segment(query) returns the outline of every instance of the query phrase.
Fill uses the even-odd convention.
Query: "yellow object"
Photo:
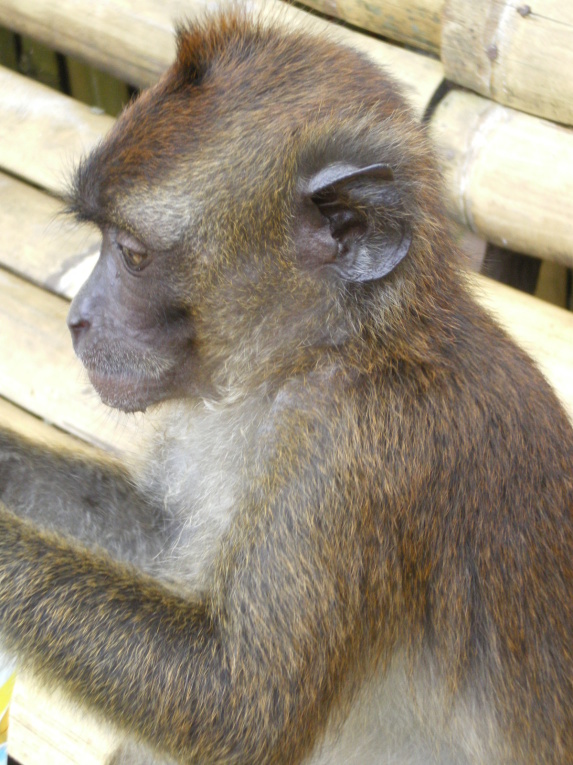
[[[11,667],[9,671],[10,673],[5,680],[5,673],[0,671],[0,682],[3,682],[0,686],[0,715],[3,717],[6,710],[9,704],[13,692],[16,676],[16,674]],[[0,722],[0,732],[3,730]]]
[[[7,765],[7,746],[9,715],[9,706],[13,691],[16,677],[13,664],[7,664],[0,671],[0,765]]]

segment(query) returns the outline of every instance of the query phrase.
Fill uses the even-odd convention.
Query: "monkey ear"
[[[304,243],[313,260],[331,265],[345,280],[357,282],[366,282],[376,280],[390,273],[408,253],[412,237],[408,219],[401,210],[400,197],[395,183],[392,168],[385,164],[375,164],[364,167],[338,163],[322,169],[308,181],[305,191],[307,220],[303,227]]]

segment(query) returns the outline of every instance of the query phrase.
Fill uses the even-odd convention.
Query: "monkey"
[[[121,731],[126,742],[110,757],[114,765],[182,763],[249,765],[435,764],[562,765],[573,762],[573,431],[562,406],[530,359],[473,299],[448,229],[439,174],[424,126],[417,123],[392,77],[359,53],[324,35],[285,28],[230,7],[178,28],[176,61],[155,85],[140,94],[121,114],[108,136],[77,165],[67,204],[70,214],[101,229],[102,249],[94,270],[71,304],[68,321],[76,353],[103,403],[125,412],[146,412],[152,434],[134,464],[41,446],[4,429],[0,435],[0,636],[25,669]]]

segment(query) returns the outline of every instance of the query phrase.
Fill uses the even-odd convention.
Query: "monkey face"
[[[157,253],[150,250],[136,237],[113,226],[106,226],[103,230],[101,254],[93,272],[72,303],[68,317],[68,323],[76,352],[86,369],[91,381],[104,403],[125,411],[144,410],[151,404],[177,394],[182,385],[182,379],[189,379],[188,367],[193,364],[194,352],[193,344],[194,334],[192,317],[187,307],[176,299],[173,287],[168,277],[170,253]]]
[[[343,345],[365,321],[361,311],[387,322],[400,313],[382,310],[400,299],[392,284],[407,281],[408,268],[418,271],[414,282],[422,284],[429,269],[420,255],[440,233],[434,223],[433,166],[418,130],[400,99],[384,77],[371,82],[371,67],[352,51],[346,52],[352,64],[346,74],[354,83],[340,97],[337,49],[306,36],[297,42],[306,53],[286,76],[281,61],[290,49],[291,39],[269,32],[263,45],[232,41],[220,49],[190,29],[180,34],[178,59],[157,85],[145,92],[126,109],[105,141],[78,167],[69,206],[79,219],[95,222],[102,230],[103,246],[95,271],[72,304],[69,321],[75,348],[104,402],[130,412],[176,396],[202,396],[282,375],[283,379],[315,363],[316,352],[326,345]],[[424,231],[411,225],[425,204]]]

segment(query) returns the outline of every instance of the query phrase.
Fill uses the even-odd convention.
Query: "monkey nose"
[[[85,335],[90,328],[91,324],[89,320],[81,316],[77,315],[70,309],[67,320],[68,327],[71,334],[74,346],[75,347],[83,335]]]

